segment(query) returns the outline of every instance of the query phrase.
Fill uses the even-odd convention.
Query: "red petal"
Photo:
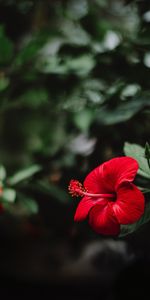
[[[90,210],[89,217],[89,223],[91,226],[97,233],[107,235],[118,235],[120,231],[120,226],[117,220],[113,214],[111,207],[110,208],[109,203],[107,206],[103,207],[99,204],[97,204]]]
[[[89,173],[84,182],[85,189],[86,188],[87,188],[89,192],[98,193],[100,193],[113,192],[121,183],[126,181],[131,182],[133,181],[137,172],[138,168],[138,164],[136,160],[130,157],[117,157],[119,158],[114,158],[104,163]]]
[[[103,164],[96,168],[88,174],[84,181],[84,185],[88,192],[97,193],[103,193],[114,192],[114,189],[108,184],[103,175]]]
[[[118,188],[117,195],[117,201],[111,204],[115,215],[117,219],[120,224],[130,224],[135,222],[143,215],[144,211],[144,206],[145,206],[144,202],[144,197],[142,193],[134,184],[130,183],[124,183]]]
[[[100,202],[104,206],[106,206],[108,201],[105,199],[101,199],[101,198],[99,199],[95,198],[95,199],[85,196],[80,202],[78,205],[74,218],[75,221],[79,221],[83,220],[87,217],[89,212],[92,207],[96,205]]]

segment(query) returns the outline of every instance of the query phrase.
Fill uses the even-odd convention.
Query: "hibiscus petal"
[[[117,157],[119,158],[114,158],[103,164],[103,171],[102,169],[103,175],[102,174],[104,180],[105,179],[108,183],[111,186],[116,190],[121,183],[126,182],[132,182],[134,179],[136,175],[138,168],[138,164],[136,160],[130,157]]]
[[[101,202],[101,205],[103,205],[103,207],[107,205],[107,200],[105,199],[100,199],[102,198],[98,199],[96,197],[93,201],[93,198],[85,196],[84,198],[83,196],[83,198],[78,205],[74,218],[75,221],[79,221],[83,220],[87,217],[90,210],[90,209],[98,203]]]
[[[74,218],[75,221],[79,221],[84,220],[87,216],[89,212],[89,211],[94,204],[92,200],[91,199],[91,198],[85,196],[79,203],[77,208],[76,211]]]
[[[133,181],[137,172],[138,168],[138,164],[136,160],[130,157],[117,157],[119,158],[114,158],[106,162],[99,166],[89,173],[87,177],[85,178],[84,185],[87,189],[89,192],[98,193],[108,193],[114,192],[121,183],[126,181],[131,182]]]
[[[97,193],[110,193],[114,191],[112,185],[108,184],[108,183],[105,179],[103,175],[103,164],[102,164],[90,172],[87,176],[84,181],[84,185],[88,192]]]
[[[90,210],[89,217],[89,223],[90,225],[97,233],[107,235],[118,235],[120,231],[120,226],[117,220],[113,214],[111,207],[110,208],[109,203],[107,206],[103,207],[99,204],[97,204]]]
[[[113,203],[114,202],[111,203],[113,211],[117,219],[120,224],[130,224],[135,222],[143,215],[144,211],[144,206],[145,206],[144,202],[144,197],[142,193],[134,184],[130,183],[124,183],[118,188],[117,195],[117,201]]]

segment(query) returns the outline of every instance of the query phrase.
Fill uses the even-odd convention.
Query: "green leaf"
[[[4,166],[2,165],[0,165],[0,181],[1,181],[5,180],[6,176],[6,170]]]
[[[66,43],[69,44],[77,46],[86,46],[90,44],[91,40],[90,36],[89,36],[88,32],[83,29],[79,22],[73,22],[70,20],[64,20],[58,25],[60,26],[60,30],[63,35],[63,36],[66,40]]]
[[[0,26],[0,64],[5,64],[9,63],[13,56],[13,51],[14,49],[13,44],[10,39],[5,36],[4,30],[3,26]]]
[[[123,150],[126,156],[130,156],[134,158],[138,161],[139,165],[138,174],[146,178],[150,178],[150,169],[148,165],[147,159],[145,157],[145,150],[142,146],[135,144],[130,144],[132,143],[125,142]]]
[[[36,66],[37,70],[41,70],[39,71],[47,74],[49,73],[56,74],[67,74],[68,70],[66,65],[61,63],[60,59],[61,58],[56,55],[52,55],[54,56],[45,57],[41,57],[36,63]]]
[[[89,109],[85,109],[75,114],[74,115],[74,122],[79,129],[83,131],[84,131],[88,130],[92,122],[94,117],[94,113],[90,110]]]
[[[8,87],[9,83],[9,79],[3,76],[0,76],[0,91],[2,91],[6,89]]]
[[[143,215],[140,219],[140,220],[136,222],[133,224],[125,225],[121,225],[121,231],[119,237],[122,237],[131,233],[135,231],[139,228],[144,224],[148,222],[149,220],[150,222],[150,201],[146,203],[145,211]]]
[[[9,203],[13,203],[15,201],[16,197],[16,191],[13,189],[9,188],[5,188],[3,191],[2,197],[2,201],[8,202]]]
[[[145,154],[146,158],[150,158],[150,146],[148,142],[146,142],[145,147]]]
[[[149,105],[150,101],[149,102],[150,96],[149,94],[145,95],[142,95],[138,97],[137,96],[131,100],[125,101],[120,102],[118,98],[118,102],[117,107],[115,104],[115,107],[111,107],[112,103],[112,98],[109,98],[109,102],[103,107],[102,107],[98,110],[97,111],[97,118],[99,122],[106,125],[110,125],[115,124],[126,121],[130,119],[137,113],[145,107]]]
[[[36,184],[32,184],[30,185],[33,189],[37,190],[42,193],[55,198],[59,201],[63,203],[65,203],[67,202],[69,198],[68,193],[61,188],[60,187],[48,182],[38,181],[37,180]]]
[[[75,58],[68,58],[66,62],[66,65],[69,71],[72,73],[72,72],[78,75],[79,76],[83,77],[89,74],[92,69],[93,69],[95,65],[95,61],[93,56],[91,55],[85,54]]]
[[[140,91],[141,87],[136,83],[132,84],[129,84],[125,86],[121,92],[121,96],[120,96],[122,100],[124,100],[128,97],[132,97]]]
[[[90,90],[86,90],[85,93],[86,98],[90,101],[88,102],[90,102],[94,104],[99,104],[103,103],[104,99],[102,94],[99,92]]]
[[[18,172],[12,176],[8,178],[8,181],[9,185],[13,185],[12,186],[18,183],[31,177],[38,172],[41,171],[41,166],[37,165],[33,165],[29,167]]]
[[[86,14],[87,16],[88,10],[88,5],[87,0],[70,0],[69,2],[68,0],[67,7],[67,15],[72,19],[77,20],[84,17]]]
[[[43,148],[42,150],[45,155],[54,155],[58,151],[65,145],[66,135],[65,128],[65,124],[63,118],[60,117],[58,121],[57,118],[53,124],[51,121],[51,130],[49,130],[46,134],[45,132],[45,136],[43,139]]]
[[[35,89],[27,90],[20,98],[20,102],[21,100],[22,104],[26,106],[34,109],[38,108],[48,102],[48,98],[49,98],[47,90],[43,88],[39,88]]]
[[[11,214],[15,216],[21,217],[24,216],[29,216],[33,214],[37,214],[39,209],[38,206],[37,202],[33,199],[24,195],[21,193],[17,193],[17,199],[15,203],[10,203],[4,202],[3,204],[6,210]]]
[[[150,168],[150,146],[148,142],[146,142],[145,147],[145,156],[147,160],[149,168]]]
[[[38,212],[38,206],[37,202],[33,199],[29,198],[24,198],[26,197],[20,199],[23,210],[24,208],[25,213],[30,215],[31,214],[37,214]]]
[[[43,36],[41,33],[37,33],[37,34],[32,35],[30,39],[25,41],[20,50],[16,56],[14,60],[14,68],[23,66],[23,65],[28,63],[32,64],[36,58],[38,54],[38,53],[41,49],[47,40],[47,36],[43,34]]]

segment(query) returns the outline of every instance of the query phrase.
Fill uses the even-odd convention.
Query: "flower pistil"
[[[70,182],[68,189],[70,194],[73,196],[84,196],[95,197],[99,197],[104,198],[102,197],[114,198],[114,194],[106,193],[99,193],[101,194],[93,193],[89,193],[85,187],[77,180],[72,179]]]

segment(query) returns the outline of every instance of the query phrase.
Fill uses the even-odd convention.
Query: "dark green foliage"
[[[0,125],[0,137],[1,143],[0,152],[1,162],[7,169],[6,179],[1,178],[5,187],[12,189],[12,182],[8,179],[21,178],[13,187],[19,195],[23,195],[29,188],[30,179],[37,188],[40,179],[40,195],[48,194],[57,200],[65,202],[67,185],[70,178],[76,175],[81,177],[87,173],[91,167],[97,165],[104,160],[121,154],[124,140],[143,145],[148,140],[150,103],[150,85],[149,81],[150,69],[150,21],[148,17],[149,5],[144,1],[117,1],[93,0],[44,1],[24,0],[20,1],[9,0],[0,2]],[[149,163],[149,148],[147,143],[145,154]],[[24,172],[24,168],[32,171],[28,179]],[[34,167],[40,168],[36,175],[33,171]],[[80,138],[80,144],[75,140]],[[23,173],[25,178],[21,180]]]
[[[150,169],[150,146],[148,142],[146,142],[145,147],[145,156],[147,159],[147,161]]]
[[[120,237],[122,237],[132,233],[140,228],[141,226],[150,221],[150,203],[149,200],[146,204],[145,208],[145,212],[142,217],[141,217],[139,221],[138,221],[133,224],[125,225],[121,225],[121,230]]]

